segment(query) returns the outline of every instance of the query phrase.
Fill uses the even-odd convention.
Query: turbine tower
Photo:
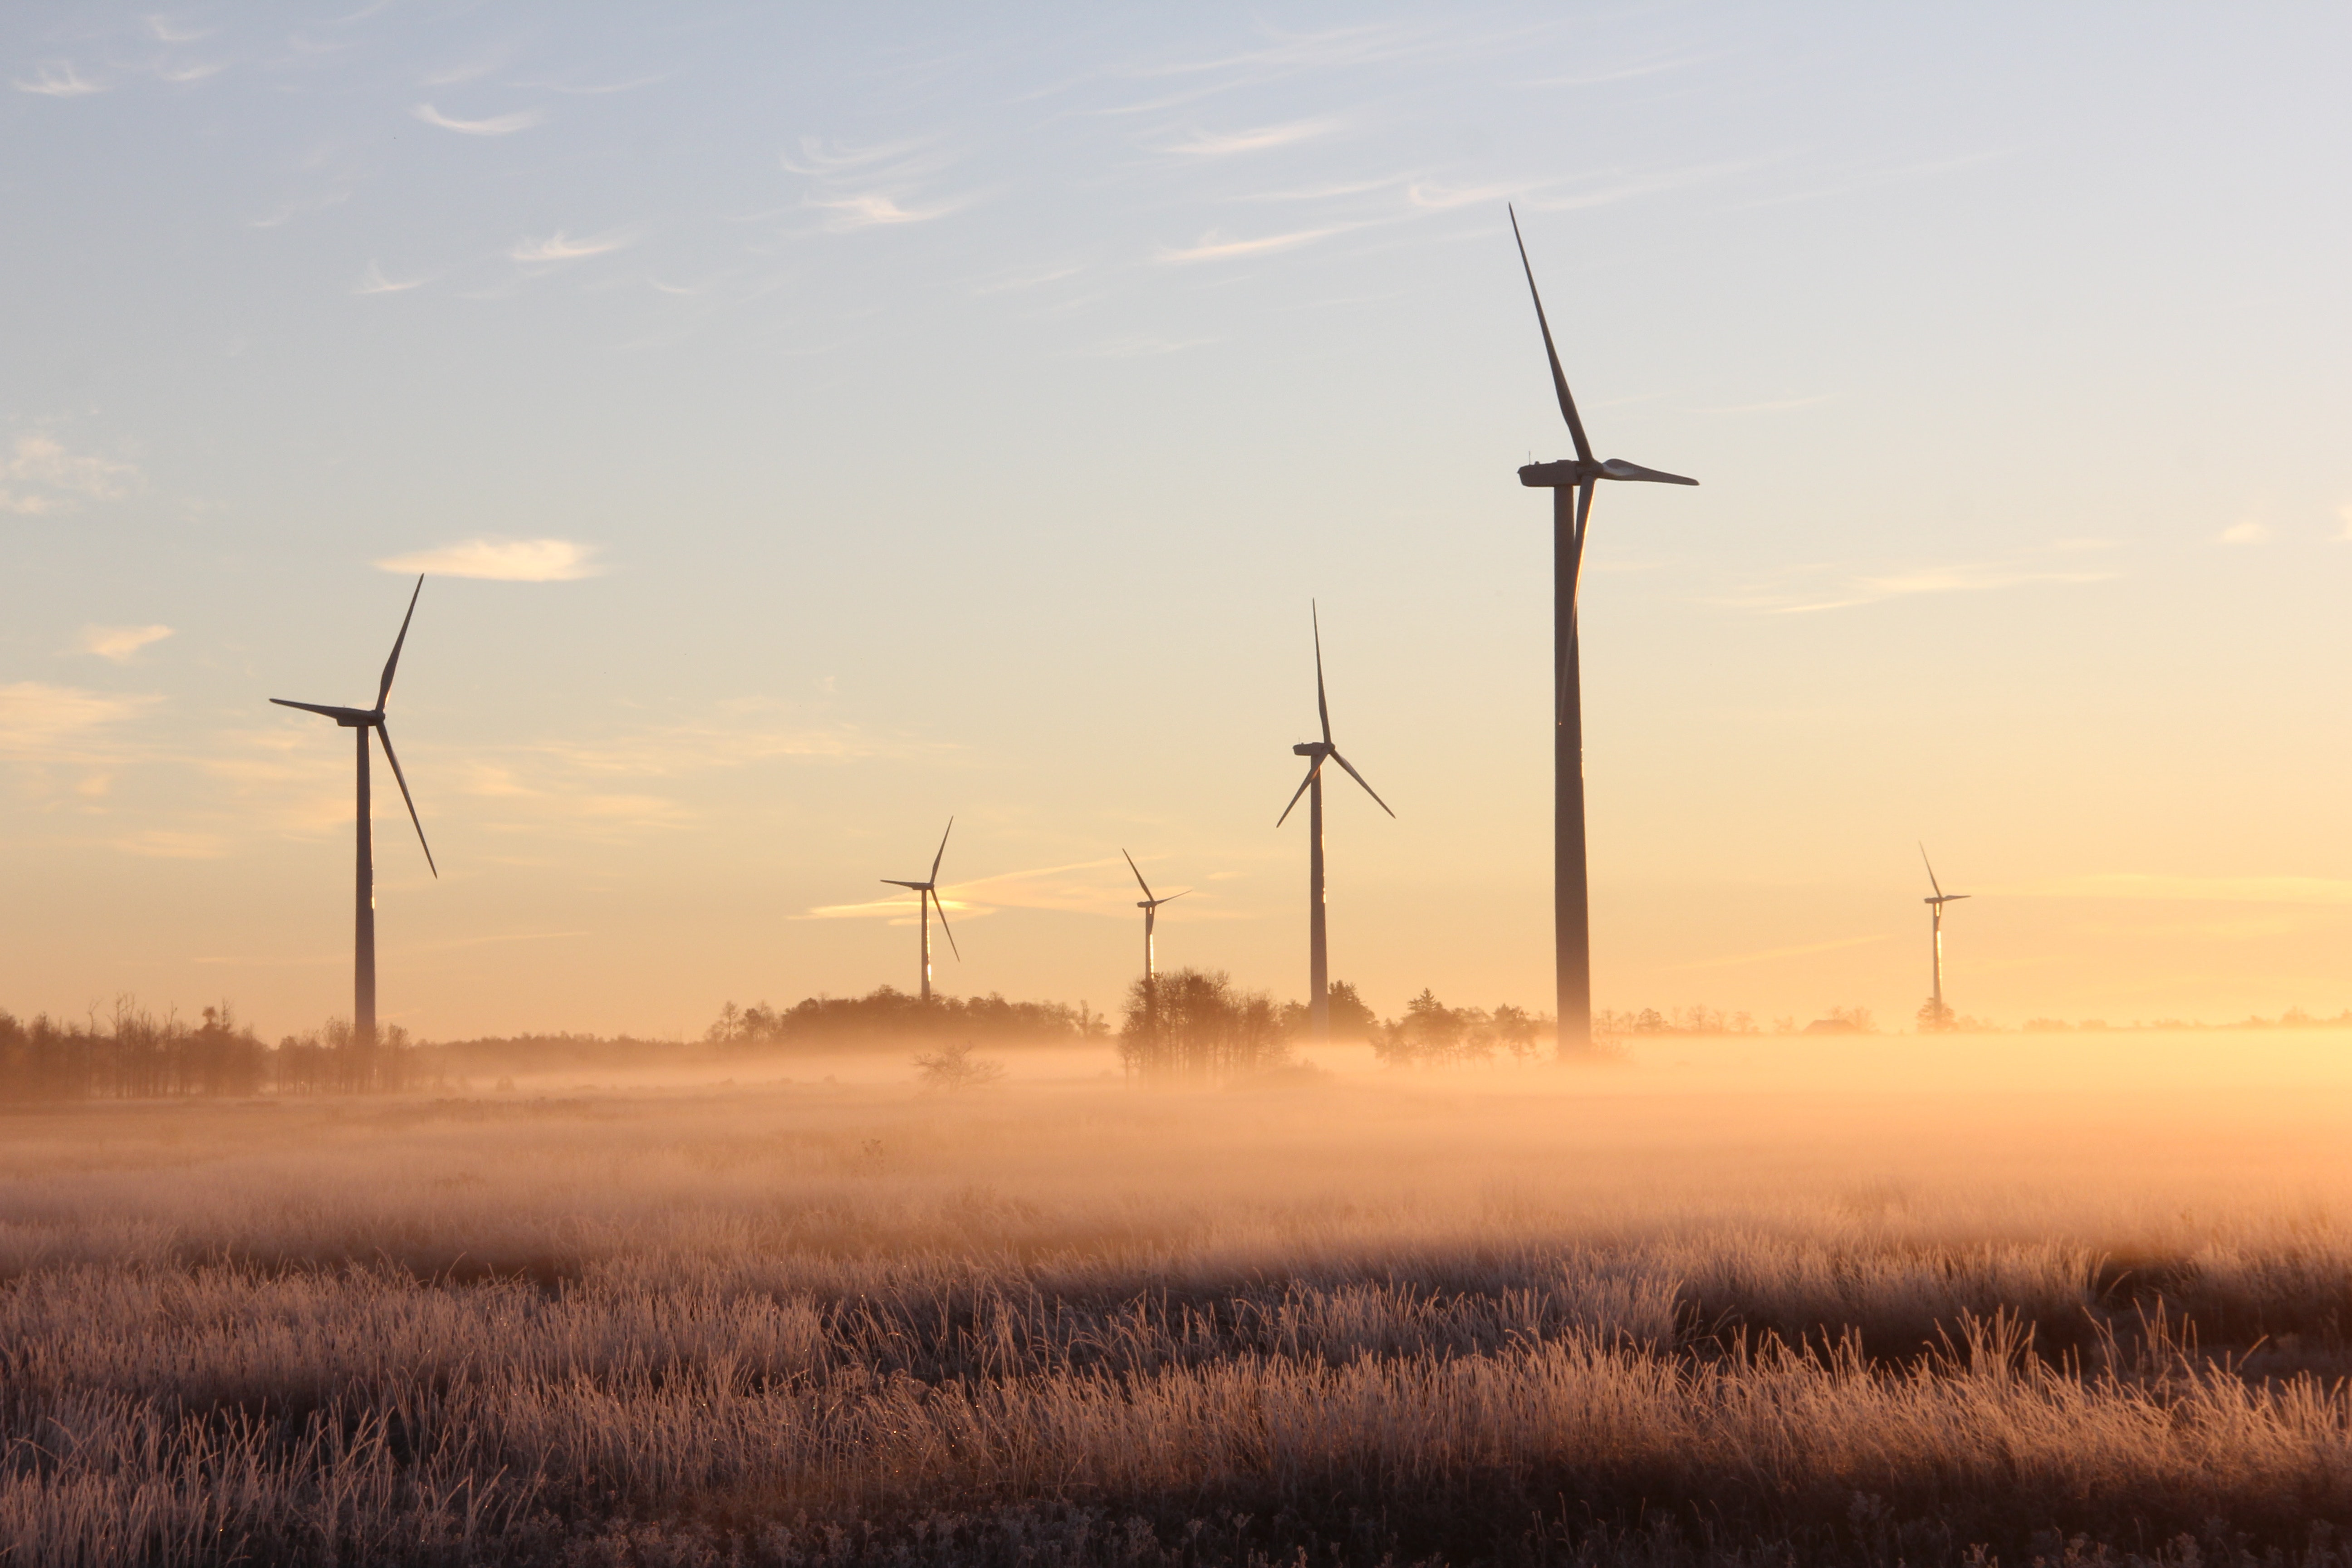
[[[918,891],[921,921],[921,964],[920,1000],[928,1005],[931,997],[932,953],[929,926],[930,910],[937,906],[943,933],[948,936],[951,950],[960,961],[960,954],[937,893],[937,879],[945,847],[953,821],[952,816],[942,837],[928,880],[918,881],[883,879],[885,884],[898,886]]]
[[[341,726],[354,729],[357,750],[356,798],[356,878],[352,1039],[355,1046],[373,1046],[376,1033],[376,980],[372,817],[370,732],[374,732],[393,770],[435,879],[437,871],[394,749],[385,721],[385,705],[424,578],[421,574],[383,673],[374,707],[363,710],[271,698],[272,703],[331,717]]]
[[[1392,819],[1395,816],[1359,772],[1337,750],[1332,741],[1319,646],[1319,615],[1311,602],[1310,612],[1314,633],[1321,741],[1294,744],[1293,753],[1311,760],[1305,778],[1276,823],[1279,828],[1303,794],[1310,796],[1310,964],[1309,1011],[1310,1037],[1317,1043],[1328,1043],[1329,1037],[1328,981],[1325,903],[1324,821],[1321,774],[1326,761],[1336,761]]]
[[[1972,897],[1965,894],[1947,895],[1942,893],[1923,844],[1920,845],[1922,858],[1929,877],[1933,894],[1923,900],[1931,909],[1931,963],[1932,985],[1929,1011],[1933,1027],[1939,1030],[1948,1027],[1949,1014],[1943,1000],[1941,986],[1941,921],[1944,904]]]
[[[1542,332],[1554,387],[1576,451],[1575,458],[1526,465],[1517,470],[1523,486],[1554,490],[1555,903],[1558,1049],[1564,1056],[1591,1049],[1591,988],[1576,590],[1596,482],[1602,479],[1696,485],[1698,481],[1615,459],[1595,460],[1559,359],[1513,211],[1511,222]]]

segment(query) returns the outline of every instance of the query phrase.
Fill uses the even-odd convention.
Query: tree
[[[1130,989],[1119,1050],[1130,1074],[1149,1086],[1207,1085],[1268,1069],[1285,1059],[1283,1016],[1265,994],[1239,992],[1225,972],[1187,968],[1159,975],[1151,987],[1139,977]]]
[[[933,1053],[917,1056],[914,1060],[921,1085],[928,1089],[953,1092],[992,1085],[1002,1080],[1007,1071],[1001,1062],[972,1058],[973,1045],[968,1041],[944,1047]]]

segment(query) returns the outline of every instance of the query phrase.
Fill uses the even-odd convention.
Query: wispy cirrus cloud
[[[1500,202],[1516,193],[1516,186],[1498,184],[1456,187],[1444,187],[1430,182],[1409,183],[1406,191],[1407,201],[1414,206],[1431,210],[1448,210],[1456,207]]]
[[[75,66],[68,62],[44,64],[32,80],[14,79],[11,85],[20,91],[54,98],[68,98],[90,95],[106,90],[103,85],[82,77]]]
[[[803,205],[831,214],[821,226],[834,234],[931,221],[968,208],[980,199],[977,193],[935,194],[930,189],[937,176],[954,162],[954,152],[939,138],[925,137],[864,146],[803,138],[796,152],[778,155],[782,168],[813,181],[818,188],[803,196]]]
[[[530,129],[544,122],[546,116],[543,110],[533,109],[474,120],[465,120],[445,114],[430,102],[414,106],[411,115],[424,123],[452,132],[477,136],[504,136]]]
[[[174,635],[173,628],[161,625],[130,627],[90,625],[82,628],[77,645],[79,651],[95,655],[118,664],[128,664],[141,649]]]
[[[81,500],[121,499],[136,485],[140,474],[133,465],[100,457],[71,453],[56,438],[39,433],[18,436],[12,453],[0,458],[0,511],[24,515],[46,515],[67,510]]]
[[[1946,594],[1987,592],[2021,586],[2081,584],[2112,580],[2120,574],[2116,571],[2064,567],[2047,563],[2050,556],[2105,548],[2105,541],[2068,541],[2048,546],[2005,562],[1969,563],[1922,567],[1881,574],[1845,574],[1827,565],[1800,567],[1723,598],[1722,604],[1773,614],[1807,614],[1864,605],[1900,598]]]
[[[829,231],[845,232],[874,226],[921,223],[945,216],[970,205],[971,197],[953,198],[926,206],[902,207],[894,197],[876,192],[837,197],[809,197],[806,205],[835,214],[824,225]]]
[[[430,279],[425,276],[404,279],[395,279],[385,275],[376,262],[371,261],[360,279],[353,286],[351,291],[353,295],[362,297],[405,292],[422,286]]]
[[[1156,258],[1160,263],[1180,265],[1229,259],[1276,253],[1302,247],[1343,231],[1343,225],[1247,239],[1232,238],[1213,229],[1190,247],[1163,248]]]
[[[2104,900],[2335,905],[2352,904],[2352,879],[2301,876],[2218,877],[2136,873],[2105,873],[2059,878],[1999,890],[2010,896]]]
[[[2231,545],[2246,545],[2264,542],[2272,536],[2272,531],[2260,521],[2249,519],[2239,521],[2221,531],[2216,537],[2218,542]]]
[[[1183,157],[1219,158],[1288,145],[1328,134],[1339,128],[1342,122],[1335,118],[1321,118],[1278,124],[1224,133],[1193,131],[1181,141],[1161,144],[1157,150]]]
[[[1108,858],[1013,871],[940,885],[940,900],[955,916],[977,918],[1005,909],[1034,909],[1129,918],[1136,908],[1128,866],[1118,858]],[[913,924],[919,914],[912,893],[894,891],[867,901],[812,907],[802,919],[884,919],[895,924]]]
[[[561,229],[543,240],[520,240],[508,252],[510,260],[526,265],[549,264],[585,258],[614,252],[634,244],[639,237],[633,231],[616,231],[575,239]]]
[[[372,564],[385,572],[518,582],[570,581],[600,574],[604,569],[593,560],[601,546],[560,539],[518,539],[478,538],[378,560]]]
[[[121,724],[142,718],[161,699],[146,695],[117,695],[37,682],[20,682],[0,687],[0,755],[19,761],[83,763],[116,760],[107,731]]]

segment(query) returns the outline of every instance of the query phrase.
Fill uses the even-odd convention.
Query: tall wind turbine
[[[1945,1028],[1949,1016],[1943,1000],[1941,987],[1941,921],[1944,906],[1949,902],[1964,900],[1972,895],[1946,895],[1942,893],[1923,844],[1921,851],[1934,894],[1923,900],[1931,909],[1931,945],[1932,985],[1930,1006],[1934,1028]]]
[[[1512,225],[1541,329],[1554,387],[1575,448],[1575,458],[1526,465],[1517,470],[1523,486],[1554,490],[1555,783],[1555,902],[1558,1049],[1564,1055],[1591,1049],[1591,988],[1576,590],[1596,482],[1602,479],[1696,485],[1697,480],[1647,468],[1621,459],[1595,460],[1556,351],[1513,211]]]
[[[378,695],[373,709],[362,710],[273,699],[272,703],[331,717],[340,726],[354,729],[357,747],[356,801],[356,862],[353,1044],[373,1046],[376,1033],[376,980],[372,824],[370,731],[375,734],[394,773],[432,873],[437,880],[437,872],[392,743],[385,721],[385,705],[424,577],[420,575],[394,647],[382,673]]]
[[[1276,823],[1279,828],[1303,794],[1310,796],[1310,968],[1309,1011],[1310,1037],[1318,1043],[1328,1043],[1329,1037],[1328,979],[1325,902],[1324,821],[1321,774],[1326,761],[1336,761],[1392,819],[1395,814],[1333,744],[1319,647],[1319,614],[1311,602],[1310,612],[1314,633],[1321,741],[1294,744],[1294,754],[1310,759],[1308,772]]]
[[[918,891],[921,921],[921,970],[920,998],[926,1004],[931,999],[932,953],[929,927],[930,910],[937,907],[942,931],[948,937],[951,950],[960,961],[960,954],[937,893],[937,879],[948,837],[952,832],[952,816],[942,838],[928,879],[919,881],[882,879],[886,884],[898,886]]]

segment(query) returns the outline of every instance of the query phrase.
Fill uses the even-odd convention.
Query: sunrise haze
[[[383,1017],[430,1037],[539,1028],[698,1033],[722,1004],[917,984],[913,902],[879,879],[919,875],[951,814],[940,988],[1115,1005],[1139,965],[1127,848],[1160,890],[1159,960],[1304,998],[1306,836],[1276,825],[1316,725],[1309,601],[1318,604],[1335,729],[1397,818],[1349,785],[1328,795],[1331,970],[1387,1014],[1426,985],[1456,1005],[1550,1006],[1549,494],[1518,485],[1519,464],[1569,455],[1504,208],[1513,202],[1595,447],[1703,481],[1604,490],[1580,599],[1597,1003],[1808,1017],[1857,1004],[1906,1026],[1929,986],[1923,838],[1947,889],[1945,994],[1979,1018],[2223,1018],[2352,1008],[2344,591],[2351,581],[2352,111],[2340,87],[2352,16],[2321,8],[1717,6],[1037,8],[1013,24],[915,7],[244,6],[169,13],[37,4],[0,24],[0,1008],[78,1015],[122,993],[187,1012],[226,996],[274,1037],[351,1007],[350,737],[268,699],[368,702],[416,573],[425,576],[391,711],[441,878],[430,876],[386,771],[375,782]]]

